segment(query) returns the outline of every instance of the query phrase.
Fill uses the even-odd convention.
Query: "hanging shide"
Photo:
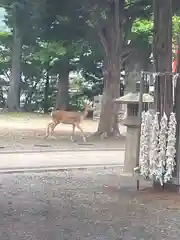
[[[140,145],[140,160],[139,158],[140,171],[141,175],[145,178],[148,178],[149,176],[149,153],[150,147],[149,142],[150,138],[152,115],[148,112],[150,111],[146,112],[144,111],[142,114],[141,134]]]
[[[168,132],[167,146],[166,153],[166,171],[164,177],[164,181],[165,183],[169,181],[172,177],[172,173],[174,172],[175,165],[176,165],[175,161],[176,147],[175,149],[176,139],[176,118],[174,113],[171,113],[169,121]]]
[[[167,181],[171,180],[175,165],[175,157],[176,151],[175,147],[176,141],[175,134],[176,136],[176,118],[174,113],[170,113],[169,121],[165,113],[161,119],[159,125],[158,117],[158,113],[153,114],[148,111],[142,113],[141,133],[140,144],[140,152],[139,167],[135,168],[135,171],[140,173],[145,179],[150,178],[150,179],[154,178],[160,181],[161,185]]]
[[[150,175],[151,179],[152,178],[156,176],[156,171],[158,163],[157,161],[158,157],[159,147],[158,145],[159,141],[159,128],[158,113],[155,113],[153,118],[152,121],[152,132],[150,141],[150,145],[149,160],[149,165],[150,171],[149,169]]]
[[[167,136],[167,132],[168,120],[166,114],[164,113],[162,118],[161,119],[160,123],[159,140],[159,152],[157,156],[157,160],[156,175],[155,173],[156,180],[159,180],[162,186],[163,184],[163,177],[165,172],[166,158],[166,150]]]

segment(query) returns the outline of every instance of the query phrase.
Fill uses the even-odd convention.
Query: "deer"
[[[90,103],[86,102],[84,107],[84,111],[82,112],[77,112],[61,110],[56,110],[51,112],[51,121],[48,125],[46,130],[46,134],[44,138],[48,138],[50,134],[52,137],[53,132],[57,125],[61,123],[64,124],[72,125],[71,141],[76,141],[74,140],[75,128],[76,128],[80,130],[83,141],[86,142],[86,138],[84,134],[84,132],[80,124],[82,123],[82,122],[87,116],[89,108],[89,104]]]

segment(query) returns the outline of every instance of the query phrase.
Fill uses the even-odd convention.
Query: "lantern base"
[[[126,139],[126,145],[125,156],[123,172],[124,174],[134,176],[134,169],[136,166],[137,150],[138,140],[139,128],[138,126],[134,126],[132,127],[128,126],[127,128]]]

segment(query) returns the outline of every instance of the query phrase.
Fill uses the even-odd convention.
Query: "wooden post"
[[[180,74],[177,78],[175,93],[175,104],[174,108],[176,115],[177,126],[176,129],[176,163],[175,176],[177,180],[178,187],[178,191],[180,194],[180,175],[179,170],[180,172],[180,165],[179,167],[180,161],[180,110],[179,106],[180,100]],[[178,36],[178,47],[177,64],[176,71],[179,75],[180,71],[180,40]]]
[[[143,106],[143,99],[144,83],[144,72],[142,72],[140,80],[140,86],[139,101],[139,109],[138,113],[139,125],[140,123],[139,128],[138,135],[137,150],[136,163],[136,167],[140,166],[139,165],[140,148],[140,144],[141,128],[141,118]],[[137,190],[139,190],[139,178],[137,181]]]
[[[180,176],[179,172],[180,170],[179,164],[180,162],[180,132],[179,121],[177,121],[177,125],[176,138],[177,143],[176,146],[176,172],[177,184],[177,188],[179,194],[180,192],[180,178],[179,180]]]

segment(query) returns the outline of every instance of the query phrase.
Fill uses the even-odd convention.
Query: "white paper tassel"
[[[167,130],[167,117],[165,113],[164,114],[160,122],[159,142],[159,152],[157,160],[156,175],[156,179],[160,181],[161,185],[163,185],[163,179],[165,171],[166,159],[166,148]]]
[[[166,172],[164,176],[164,181],[165,183],[171,180],[175,165],[176,165],[175,161],[176,147],[175,149],[176,139],[176,118],[174,113],[171,113],[170,116],[168,128],[168,138],[167,142],[166,159]]]
[[[150,133],[152,121],[152,113],[151,115],[149,111],[147,112],[143,112],[142,115],[141,131],[140,148],[140,157],[139,161],[140,173],[144,178],[148,178],[149,176],[149,147]]]
[[[150,150],[149,157],[150,165],[149,163],[150,167],[150,176],[151,178],[156,175],[156,169],[158,164],[157,159],[158,161],[158,155],[159,147],[158,149],[159,137],[159,127],[158,114],[157,112],[154,116],[152,123],[152,132],[150,142]]]

